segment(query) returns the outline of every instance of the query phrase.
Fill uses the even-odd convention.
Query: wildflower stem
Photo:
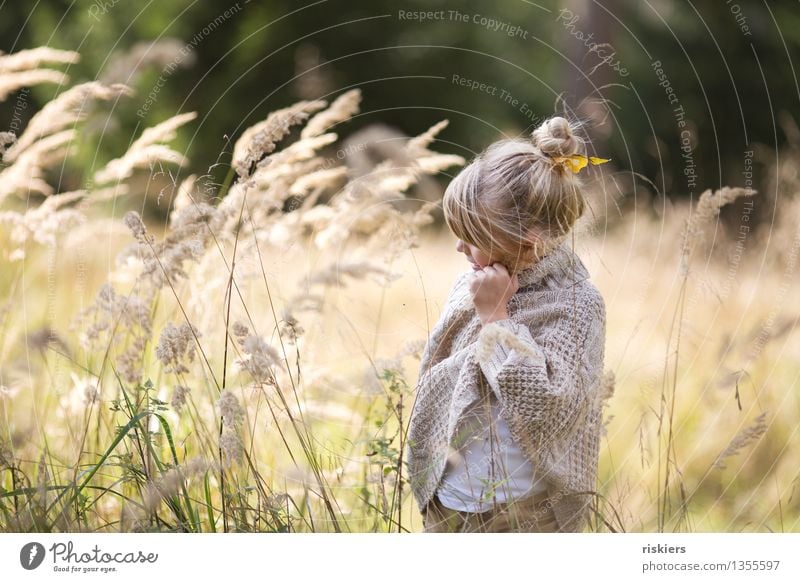
[[[677,303],[667,340],[667,353],[665,357],[662,381],[661,404],[659,415],[658,442],[658,476],[657,483],[662,483],[660,478],[662,448],[660,435],[663,423],[666,403],[666,387],[668,375],[667,369],[670,357],[669,348],[674,331],[677,335],[674,354],[675,360],[673,374],[674,374],[671,400],[670,405],[669,424],[664,465],[663,492],[659,484],[658,497],[658,532],[664,532],[669,494],[670,472],[670,454],[674,452],[672,431],[675,396],[677,385],[677,370],[680,340],[680,334],[688,275],[688,271],[683,275]]]
[[[66,506],[69,506],[71,502],[75,501],[97,472],[104,464],[111,453],[129,432],[136,427],[139,421],[153,413],[150,411],[143,411],[135,416],[124,426],[123,426],[97,463],[94,464],[79,486],[75,487],[74,483],[68,487],[50,504],[46,510],[46,515],[53,508],[70,489],[74,488],[74,495],[70,501]]]
[[[230,164],[228,171],[222,184],[218,195],[220,199],[225,197],[232,183],[235,172],[234,167]]]
[[[240,228],[248,190],[247,186],[245,186],[234,240],[234,246],[231,261],[230,272],[227,285],[225,299],[226,307],[223,361],[222,380],[222,391],[226,389],[228,348],[230,335],[229,329],[230,323],[230,314],[233,282],[236,262],[236,255],[239,239]],[[222,449],[220,445],[219,449],[220,465],[220,486],[222,497],[222,502],[223,522],[224,532],[228,533],[228,524],[224,488],[224,469],[222,463]],[[222,418],[219,427],[219,436],[222,437],[223,423]],[[229,176],[232,174],[229,169]]]
[[[291,367],[282,336],[278,333],[278,338],[287,372],[298,408],[298,412],[305,432],[305,439],[298,426],[280,389],[276,390],[286,410],[293,427],[311,467],[313,473],[320,488],[320,494],[331,517],[334,528],[338,534],[341,530],[329,497],[326,488],[313,448],[311,436],[308,432],[308,425],[304,420],[297,392],[297,388],[291,373]],[[258,257],[272,315],[277,327],[279,323],[267,277],[263,267],[263,263],[257,238],[255,238],[255,229],[253,229],[254,237],[254,244]],[[275,387],[279,386],[275,381]],[[300,378],[298,373],[298,383]]]

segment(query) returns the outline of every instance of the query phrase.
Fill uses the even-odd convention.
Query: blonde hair
[[[458,238],[497,258],[513,272],[538,260],[561,242],[584,211],[585,205],[580,178],[562,164],[555,162],[552,157],[574,155],[585,141],[576,135],[582,123],[569,121],[556,115],[546,120],[532,132],[530,139],[516,138],[499,140],[481,153],[450,182],[445,192],[443,202],[444,217],[449,227]]]

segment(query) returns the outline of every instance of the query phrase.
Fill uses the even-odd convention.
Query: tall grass
[[[131,87],[91,82],[63,90],[31,120],[22,135],[0,135],[5,153],[0,171],[0,291],[0,531],[419,531],[419,518],[405,480],[404,439],[419,354],[453,277],[462,270],[448,234],[424,228],[434,220],[435,203],[416,201],[408,194],[421,176],[442,173],[465,161],[430,149],[446,122],[395,145],[399,155],[353,177],[336,131],[360,110],[360,92],[352,89],[331,100],[302,101],[273,113],[243,133],[232,149],[224,184],[209,186],[207,176],[176,177],[188,160],[168,145],[197,114],[184,112],[142,131],[125,152],[84,177],[86,188],[61,193],[52,183],[54,169],[73,154],[92,102],[132,97]],[[797,364],[796,336],[788,304],[765,329],[761,318],[772,307],[746,298],[781,290],[792,254],[760,267],[756,251],[736,262],[736,282],[724,279],[731,265],[713,255],[736,242],[722,234],[706,241],[722,207],[752,194],[736,188],[704,193],[695,207],[676,206],[658,223],[651,213],[601,217],[597,199],[579,244],[610,307],[604,391],[611,391],[592,530],[633,531],[797,529],[796,452],[790,445],[798,415],[794,386]],[[50,63],[73,62],[77,55],[39,50],[0,57],[0,88],[52,81],[55,72],[23,75]],[[143,204],[143,179],[160,174],[171,177],[163,196],[170,208],[163,225],[131,208]],[[783,240],[797,240],[788,221],[779,228]],[[609,226],[601,237],[593,233],[603,221]]]

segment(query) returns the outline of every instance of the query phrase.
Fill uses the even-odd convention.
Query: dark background
[[[79,51],[81,62],[59,68],[70,74],[72,84],[93,79],[124,82],[136,89],[136,96],[99,107],[112,113],[112,125],[104,129],[105,121],[86,124],[86,146],[59,177],[61,190],[80,187],[93,169],[120,155],[143,129],[182,111],[199,111],[199,118],[181,130],[174,146],[188,155],[192,165],[179,173],[208,173],[220,182],[230,158],[231,143],[245,128],[299,99],[323,97],[329,100],[355,86],[363,91],[362,114],[338,129],[344,135],[372,124],[384,124],[405,135],[418,134],[445,117],[451,121],[434,148],[468,157],[502,135],[529,132],[542,117],[567,110],[589,120],[594,155],[613,158],[613,170],[627,196],[646,196],[655,207],[666,198],[697,196],[707,188],[744,184],[744,152],[754,151],[754,187],[762,193],[757,211],[761,221],[769,221],[778,195],[774,176],[775,153],[795,135],[800,92],[793,60],[800,45],[800,4],[796,1],[694,1],[675,0],[568,2],[505,0],[498,2],[325,0],[313,3],[287,1],[131,0],[14,2],[0,0],[0,49],[7,53],[42,46]],[[693,183],[683,174],[687,163],[681,156],[681,129],[651,63],[659,59],[684,112],[697,176]],[[578,38],[578,32],[610,45],[606,49],[627,75],[605,64]],[[42,84],[32,88],[26,117],[64,88]],[[454,74],[498,87],[498,95],[468,89],[452,82]],[[511,36],[474,22],[475,15],[518,26],[521,32]],[[170,74],[163,73],[178,48],[200,35],[197,45]],[[421,22],[399,18],[399,11],[445,11],[446,18]],[[136,115],[161,74],[166,79],[154,103],[143,117]],[[0,121],[6,126],[13,113],[15,95],[0,104]],[[529,107],[533,118],[498,96],[501,88]],[[468,23],[449,18],[449,9],[468,15]],[[568,28],[563,7],[578,17]],[[228,8],[235,14],[219,19]]]

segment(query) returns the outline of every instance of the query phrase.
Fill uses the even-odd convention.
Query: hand
[[[474,273],[470,285],[470,292],[477,312],[484,325],[494,321],[508,318],[507,304],[511,297],[517,292],[519,285],[517,275],[510,276],[505,266],[498,261]]]

